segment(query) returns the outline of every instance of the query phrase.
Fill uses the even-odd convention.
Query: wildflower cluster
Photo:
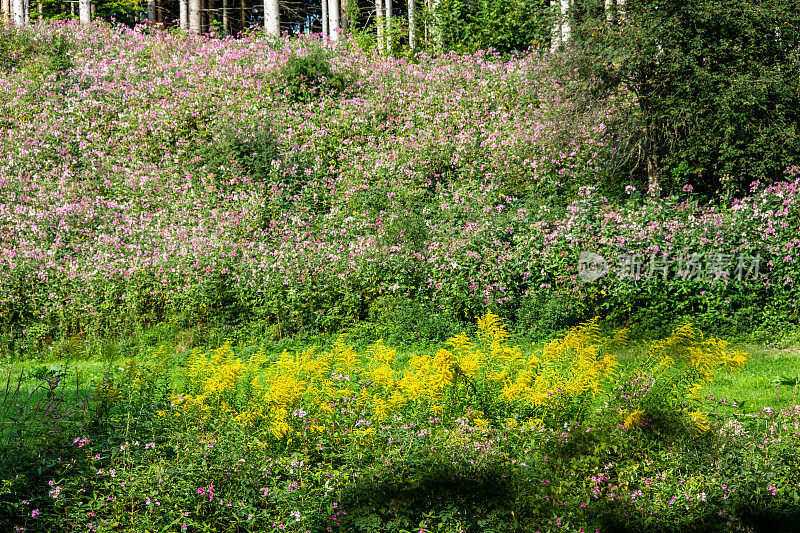
[[[380,308],[401,316],[406,302],[425,302],[450,320],[468,320],[491,308],[525,328],[560,329],[608,312],[616,320],[626,310],[637,311],[644,283],[654,315],[638,320],[663,325],[677,314],[697,314],[711,322],[738,314],[740,326],[752,312],[796,317],[797,174],[790,169],[788,182],[766,188],[756,185],[751,196],[722,209],[700,204],[690,197],[664,200],[635,193],[621,204],[594,184],[615,150],[610,125],[630,108],[631,95],[622,89],[583,114],[578,131],[564,131],[563,111],[570,108],[569,87],[582,81],[555,77],[545,58],[534,53],[504,59],[493,54],[419,56],[415,62],[379,57],[342,45],[305,38],[278,45],[258,36],[227,40],[58,22],[20,30],[38,43],[63,38],[79,43],[70,53],[73,66],[62,77],[33,76],[24,71],[0,72],[0,83],[8,97],[0,105],[8,127],[0,128],[0,265],[0,326],[20,347],[33,352],[54,339],[82,332],[113,334],[164,321],[183,326],[222,323],[246,326],[250,316],[259,316],[284,333],[304,329],[333,331]],[[648,280],[604,278],[587,287],[578,279],[578,254],[591,249],[608,258],[623,254],[650,256],[721,253],[762,256],[760,277],[748,281],[746,302],[736,298],[740,287],[732,279]],[[324,57],[325,75],[348,80],[335,97],[324,94],[297,102],[279,90],[297,58]],[[667,302],[686,302],[673,313]]]

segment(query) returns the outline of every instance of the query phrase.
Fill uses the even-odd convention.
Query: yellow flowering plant
[[[499,428],[513,421],[535,420],[551,428],[569,421],[582,421],[598,414],[598,395],[610,400],[625,428],[637,428],[652,420],[683,420],[692,433],[701,433],[709,429],[704,415],[685,404],[718,370],[739,368],[745,362],[743,353],[729,350],[724,340],[706,339],[690,325],[680,327],[668,338],[650,343],[646,355],[622,368],[617,353],[628,343],[625,329],[604,336],[595,318],[536,350],[524,353],[520,347],[509,345],[509,334],[496,314],[488,313],[479,319],[475,339],[462,332],[449,340],[445,348],[400,359],[396,351],[380,340],[360,354],[341,335],[328,351],[314,347],[294,353],[286,351],[274,358],[267,357],[262,349],[242,361],[227,344],[207,353],[196,349],[185,363],[186,386],[178,401],[173,401],[174,417],[190,415],[200,424],[212,419],[233,421],[262,441],[287,444],[326,432],[338,443],[354,439],[361,443],[372,442],[376,429],[398,420],[440,420],[444,427],[465,416],[480,429]]]

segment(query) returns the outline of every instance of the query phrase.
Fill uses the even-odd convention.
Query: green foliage
[[[31,40],[27,33],[18,31],[12,26],[3,25],[0,29],[0,68],[5,71],[18,67],[35,51],[35,45]]]
[[[24,69],[32,76],[45,76],[51,73],[60,74],[74,67],[69,53],[75,48],[72,42],[66,35],[61,34],[55,35],[45,40],[34,40],[29,33],[9,25],[0,27],[0,70],[7,71],[14,69]]]
[[[288,100],[296,102],[307,102],[325,96],[335,96],[341,93],[352,84],[347,73],[333,71],[329,57],[319,48],[309,48],[307,55],[297,54],[290,56],[280,71],[279,78],[276,83]]]
[[[258,372],[283,371],[275,387],[293,389],[285,363],[293,357],[267,355],[263,348],[248,347],[236,353],[227,345],[206,356],[197,348],[189,358],[168,348],[153,349],[92,379],[90,394],[66,398],[65,412],[80,406],[84,421],[50,423],[45,438],[0,443],[0,522],[35,532],[71,531],[76,528],[106,531],[184,530],[249,531],[364,531],[486,532],[590,530],[681,531],[771,530],[797,524],[800,441],[797,436],[798,409],[765,409],[743,418],[717,412],[671,425],[682,417],[652,418],[670,410],[670,402],[652,402],[654,396],[682,382],[650,356],[634,358],[621,372],[612,372],[613,381],[584,421],[555,417],[552,425],[511,416],[488,423],[475,409],[450,422],[407,408],[371,426],[369,412],[358,398],[374,388],[369,381],[349,381],[336,371],[330,379],[342,394],[331,389],[324,400],[331,410],[285,412],[292,438],[253,439],[257,428],[238,423],[235,414],[249,398],[221,390],[237,379],[246,384],[254,375],[236,373],[243,361]],[[199,361],[211,366],[203,408],[194,416],[174,416],[188,389],[201,392],[190,380]],[[699,346],[697,334],[688,329],[652,346],[651,356],[686,358]],[[377,346],[359,358],[340,342],[337,360],[372,367],[369,356],[391,362],[395,352]],[[24,374],[22,384],[64,376],[62,367],[37,366]],[[494,350],[505,351],[502,327],[487,317],[482,326]],[[702,372],[721,360],[700,357],[698,366],[685,359],[681,372]],[[326,354],[319,353],[296,368],[301,373],[326,362]],[[612,354],[625,342],[622,337],[603,343],[601,353]],[[577,339],[574,349],[589,353],[595,348]],[[334,424],[320,432],[326,416]],[[672,391],[662,398],[682,399]],[[672,414],[683,412],[680,405],[671,407]],[[716,353],[713,340],[706,355]],[[477,378],[473,386],[487,385]]]
[[[370,310],[370,321],[375,324],[380,337],[392,343],[411,345],[416,343],[435,342],[443,342],[460,332],[464,324],[430,301],[421,301],[401,296],[385,295],[374,302]]]
[[[550,28],[546,2],[539,0],[502,0],[498,1],[480,0],[476,2],[460,0],[441,0],[437,5],[437,10],[434,17],[438,22],[442,45],[445,49],[471,53],[491,48],[502,53],[526,50],[530,48],[541,49],[546,43]]]
[[[625,180],[625,172],[634,172],[642,183],[648,178],[658,180],[665,192],[675,192],[688,183],[707,198],[720,197],[727,199],[748,192],[751,181],[772,183],[783,179],[783,171],[800,157],[800,96],[796,81],[800,75],[800,6],[791,0],[769,1],[753,0],[684,2],[675,0],[632,0],[626,3],[627,19],[607,24],[600,1],[579,2],[578,16],[583,18],[576,31],[574,62],[594,84],[594,90],[602,92],[622,84],[636,96],[635,112],[615,125],[621,139],[619,181]]]

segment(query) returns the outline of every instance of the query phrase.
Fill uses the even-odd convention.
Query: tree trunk
[[[25,4],[24,0],[13,0],[13,21],[15,25],[19,26],[23,26],[25,23]]]
[[[383,53],[385,50],[384,29],[383,10],[383,0],[375,0],[376,29],[377,43],[379,53]]]
[[[409,49],[413,52],[416,47],[416,15],[415,4],[416,0],[407,0],[408,22],[408,30],[409,32],[408,37]]]
[[[8,24],[12,18],[11,13],[11,0],[2,0],[1,7],[2,5],[2,22]]]
[[[267,35],[280,36],[280,25],[279,4],[279,0],[264,0],[264,22]]]
[[[330,39],[336,42],[339,38],[339,0],[328,0],[328,5],[329,29]]]
[[[648,178],[648,191],[652,194],[656,194],[660,187],[659,180],[659,175],[658,166],[655,158],[652,153],[648,153],[646,157],[646,162]]]
[[[616,0],[617,14],[617,18],[619,22],[627,20],[626,4],[626,0]]]
[[[571,39],[571,16],[572,0],[561,0],[560,7],[561,16],[562,20],[561,25],[561,41],[563,45]]]
[[[197,33],[201,32],[202,19],[201,16],[201,0],[188,0],[188,17],[189,27],[190,31]]]
[[[444,36],[442,28],[442,16],[440,12],[440,0],[431,0],[431,7],[433,14],[432,29],[432,33],[431,37],[433,40],[437,49],[443,52],[444,48]]]
[[[321,31],[323,39],[328,38],[329,34],[328,0],[321,0],[322,4],[321,6],[322,14],[321,19],[322,26]]]
[[[572,6],[572,0],[551,0],[550,4],[554,11],[556,11],[554,18],[554,24],[551,33],[551,52],[554,52],[571,39],[571,30],[570,13]],[[556,5],[558,5],[558,11],[554,10]]]
[[[156,7],[155,0],[147,0],[147,14],[148,22],[152,23],[156,21]]]
[[[81,23],[87,23],[87,24],[91,22],[91,4],[90,0],[79,0],[79,15]]]
[[[229,0],[222,0],[222,25],[223,31],[227,34],[231,34],[229,11]]]
[[[550,52],[552,53],[559,49],[561,45],[561,19],[560,14],[556,10],[556,6],[559,0],[550,0],[551,11],[553,14],[554,19],[553,26],[551,30],[551,43]]]
[[[348,0],[340,0],[340,28],[342,33],[346,33],[348,31],[350,22],[349,20],[348,7]],[[356,7],[357,5],[357,0],[356,1]]]
[[[241,27],[241,31],[243,32],[247,29],[246,0],[240,0],[240,5]]]
[[[610,25],[614,20],[614,10],[615,0],[604,0],[604,9],[606,22]]]
[[[37,3],[38,19],[40,22],[44,20],[43,11],[43,4],[42,0],[38,0]]]
[[[393,9],[392,0],[385,0],[385,15],[386,31],[385,29],[386,49],[387,53],[391,53],[392,49],[392,13]]]
[[[185,30],[189,30],[188,17],[188,11],[187,0],[179,0],[179,23],[180,29]]]

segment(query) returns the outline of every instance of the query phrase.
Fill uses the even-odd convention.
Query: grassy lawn
[[[740,344],[735,346],[749,354],[749,359],[741,371],[733,375],[717,377],[704,391],[718,400],[734,400],[739,404],[743,403],[746,411],[759,410],[767,406],[777,409],[798,405],[798,388],[794,383],[795,378],[800,380],[800,345],[783,348],[768,347],[752,344]]]

